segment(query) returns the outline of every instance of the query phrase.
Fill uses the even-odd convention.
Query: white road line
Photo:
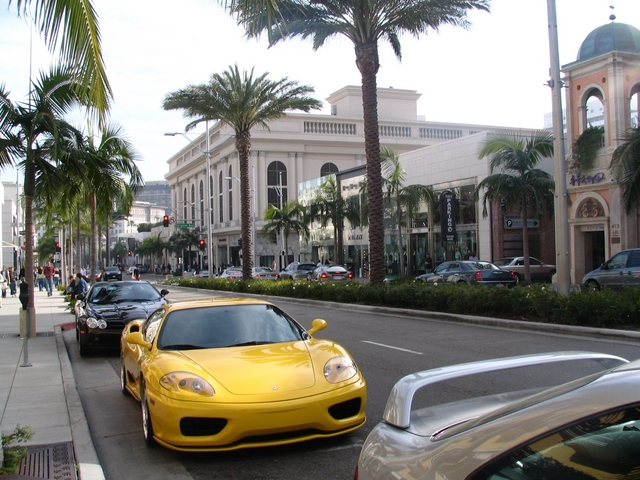
[[[392,349],[406,352],[411,353],[418,355],[423,355],[423,353],[410,350],[393,346],[379,343],[370,341],[367,341],[363,340],[362,343],[366,343],[383,347]]]

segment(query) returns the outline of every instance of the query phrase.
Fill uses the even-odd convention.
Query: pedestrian
[[[459,247],[456,247],[455,254],[455,260],[457,261],[461,260],[461,253]]]
[[[51,264],[51,262],[47,262],[43,270],[45,287],[48,297],[52,296],[54,271],[54,267]]]
[[[133,277],[134,279],[139,281],[140,279],[140,271],[138,267],[135,267],[133,273]]]
[[[10,267],[9,272],[9,283],[10,293],[12,297],[16,297],[17,293],[17,278],[15,272],[14,267]]]
[[[469,260],[474,261],[478,261],[479,259],[476,254],[475,252],[472,252],[469,258]]]
[[[428,251],[426,254],[424,263],[425,267],[426,273],[431,273],[433,269],[433,260]]]
[[[45,287],[45,277],[43,268],[40,266],[36,269],[36,273],[35,277],[37,281],[38,285],[39,291],[43,291]]]
[[[72,299],[76,298],[80,295],[86,294],[88,290],[88,285],[83,274],[79,271],[76,275],[76,280],[75,285],[73,289],[72,295]]]

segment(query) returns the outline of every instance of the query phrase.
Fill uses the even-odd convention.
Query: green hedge
[[[520,285],[512,289],[478,286],[437,284],[429,285],[409,279],[395,280],[379,286],[356,282],[326,283],[299,281],[238,280],[176,277],[158,282],[167,285],[176,285],[221,291],[329,301],[367,305],[414,309],[437,312],[484,316],[540,322],[597,327],[640,330],[640,288],[630,288],[618,293],[610,290],[571,293],[563,297],[548,285],[540,284]]]

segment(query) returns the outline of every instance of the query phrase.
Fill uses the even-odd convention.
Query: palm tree
[[[95,274],[94,270],[97,264],[98,241],[97,228],[97,218],[103,223],[109,221],[111,217],[114,203],[118,203],[123,211],[129,211],[135,196],[144,186],[143,178],[137,166],[134,162],[138,156],[131,143],[124,137],[122,127],[113,123],[100,130],[100,141],[96,144],[94,136],[86,137],[75,153],[85,159],[86,171],[86,182],[81,183],[79,192],[88,204],[91,222],[90,265],[91,283],[95,283]]]
[[[47,177],[55,178],[57,168],[61,163],[77,178],[83,176],[84,167],[80,161],[63,148],[71,141],[80,142],[82,137],[80,132],[61,118],[78,103],[78,98],[71,75],[57,67],[47,74],[41,74],[40,78],[34,82],[29,100],[26,104],[13,104],[3,86],[0,86],[0,167],[15,165],[24,173],[24,181],[26,246],[25,272],[32,272],[34,267],[33,260],[34,231],[33,214],[33,203],[37,180]],[[34,308],[33,282],[29,282],[29,310]]]
[[[543,157],[553,157],[554,147],[553,135],[551,131],[538,131],[529,138],[522,137],[516,133],[491,134],[480,148],[479,159],[490,156],[490,175],[479,183],[474,193],[474,197],[477,202],[483,190],[483,217],[488,216],[487,203],[490,199],[498,202],[507,211],[519,209],[522,225],[524,266],[526,282],[531,282],[529,255],[528,225],[527,223],[529,211],[539,216],[542,210],[542,205],[545,204],[551,216],[554,203],[555,182],[552,176],[536,167]]]
[[[618,182],[622,189],[622,197],[625,209],[628,214],[640,206],[640,127],[634,127],[629,131],[629,135],[624,143],[617,147],[612,156],[610,167],[614,177]]]
[[[267,79],[268,72],[254,78],[253,71],[240,73],[237,65],[220,74],[212,74],[209,84],[191,85],[186,88],[167,94],[162,105],[165,110],[184,110],[184,116],[195,119],[186,126],[187,131],[193,128],[200,123],[211,120],[219,121],[231,127],[235,133],[235,142],[239,157],[240,168],[242,249],[243,259],[243,279],[248,280],[252,278],[253,259],[251,255],[252,243],[250,200],[249,159],[251,144],[251,129],[257,125],[268,129],[268,122],[284,116],[287,111],[297,110],[306,112],[321,107],[321,103],[307,95],[315,91],[309,86],[298,86],[298,83],[284,78],[279,81],[271,81]]]
[[[315,198],[312,199],[309,205],[309,209],[310,221],[318,221],[324,229],[331,223],[334,231],[333,235],[334,239],[334,260],[336,264],[344,264],[343,251],[343,242],[344,220],[348,220],[351,224],[355,224],[359,222],[360,218],[360,210],[357,200],[352,197],[345,199],[342,195],[334,175],[328,177],[320,187]]]
[[[406,214],[406,219],[411,219],[413,215],[418,209],[421,203],[431,204],[433,201],[433,195],[431,190],[427,186],[414,184],[415,185],[404,185],[406,178],[406,173],[400,163],[399,154],[391,148],[386,147],[382,147],[381,152],[381,156],[383,175],[383,183],[386,187],[386,199],[390,204],[394,204],[396,219],[398,230],[398,253],[400,261],[400,276],[404,277],[405,273],[404,268],[404,248],[402,240],[402,231],[403,209]]]
[[[271,45],[284,39],[294,37],[312,37],[314,50],[322,46],[327,39],[340,35],[345,36],[354,44],[357,68],[361,73],[365,146],[368,184],[370,263],[370,283],[382,284],[384,280],[384,240],[383,201],[378,118],[377,109],[377,73],[379,69],[378,41],[384,40],[388,41],[397,57],[401,58],[400,34],[407,33],[418,36],[443,25],[468,27],[467,12],[472,9],[489,11],[489,0],[418,0],[410,2],[395,0],[374,2],[370,0],[325,0],[320,2],[289,0],[230,0],[230,10],[244,26],[249,37],[256,37],[266,30]]]
[[[272,237],[279,233],[283,236],[285,243],[285,257],[288,256],[288,241],[290,233],[296,233],[306,239],[309,237],[309,228],[307,222],[305,207],[296,201],[288,201],[283,204],[282,210],[274,205],[270,205],[264,213],[264,218],[267,222],[262,229],[262,235],[266,237]]]
[[[88,105],[94,108],[97,114],[103,119],[103,115],[109,110],[112,93],[106,74],[102,53],[98,17],[91,1],[72,2],[65,0],[16,0],[18,15],[32,18],[50,49],[59,46],[60,60],[68,69],[72,69],[74,78],[78,84],[73,86],[78,94],[84,91],[88,91]],[[33,13],[30,8],[33,3],[34,7]]]

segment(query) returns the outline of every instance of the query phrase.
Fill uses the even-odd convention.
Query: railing
[[[332,134],[333,135],[356,135],[356,124],[348,123],[324,122],[314,122],[304,121],[304,133]]]
[[[379,125],[379,132],[380,136],[387,137],[400,137],[411,138],[411,127],[391,126]]]
[[[463,136],[463,131],[461,130],[434,128],[419,128],[419,137],[421,138],[443,140],[451,140],[459,138]]]

